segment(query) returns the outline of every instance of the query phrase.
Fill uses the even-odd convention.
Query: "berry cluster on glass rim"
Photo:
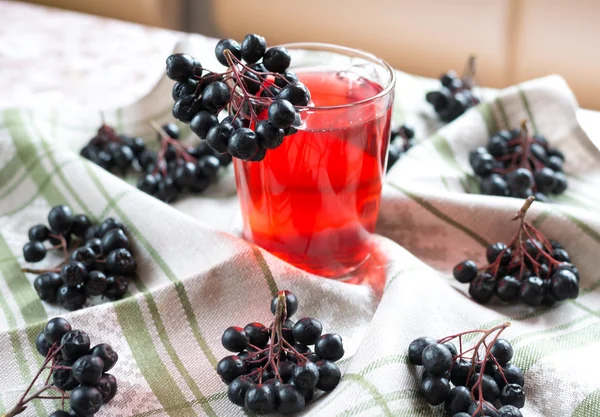
[[[311,100],[310,92],[293,71],[289,70],[291,59],[288,49],[278,46],[267,48],[265,37],[255,34],[247,34],[241,44],[232,39],[222,39],[216,44],[215,53],[220,64],[228,67],[226,71],[219,73],[204,68],[196,58],[181,52],[168,57],[166,63],[166,73],[175,82],[172,92],[174,103],[172,113],[175,118],[190,125],[193,132],[208,143],[210,147],[220,154],[228,153],[233,157],[248,161],[261,161],[269,150],[279,147],[286,136],[294,134],[301,121],[295,106],[307,106]],[[219,120],[222,113],[228,116]]]

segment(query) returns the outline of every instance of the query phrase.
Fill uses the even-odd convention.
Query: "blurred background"
[[[396,68],[414,74],[435,77],[449,69],[462,70],[468,54],[473,53],[478,57],[478,81],[481,86],[503,87],[525,80],[554,73],[562,74],[574,91],[582,107],[600,109],[600,97],[595,88],[600,70],[600,54],[597,46],[600,39],[600,0],[448,0],[444,1],[426,0],[311,0],[294,1],[270,0],[251,1],[229,0],[34,0],[33,3],[63,8],[155,26],[219,37],[232,37],[240,39],[247,33],[256,31],[258,21],[261,33],[271,44],[298,41],[317,41],[334,43],[367,50],[386,59]]]

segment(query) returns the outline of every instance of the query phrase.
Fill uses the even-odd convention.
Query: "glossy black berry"
[[[55,343],[60,343],[64,335],[70,332],[72,328],[69,322],[65,319],[60,317],[56,317],[49,320],[46,325],[44,329],[44,335],[47,342],[51,345]]]
[[[469,260],[465,260],[454,267],[453,271],[453,275],[456,280],[462,283],[468,283],[472,281],[477,275],[478,271],[477,265],[473,261]]]
[[[531,276],[522,281],[519,289],[520,299],[525,303],[531,306],[536,306],[540,305],[544,297],[544,290],[543,281],[539,277],[535,276]]]
[[[506,405],[499,408],[497,416],[500,417],[523,417],[522,413],[521,412],[518,408],[511,405]]]
[[[209,146],[216,151],[220,153],[224,153],[228,152],[228,147],[230,138],[234,131],[233,126],[229,123],[223,123],[215,125],[209,129],[206,136],[206,140]]]
[[[109,402],[114,398],[117,393],[118,387],[116,378],[113,375],[109,374],[105,374],[104,373],[103,378],[107,379],[109,383],[111,388],[111,392],[110,394],[104,401],[105,404]]]
[[[111,346],[105,343],[103,343],[95,346],[91,349],[90,354],[103,360],[104,367],[103,368],[103,372],[107,372],[112,369],[118,360],[118,354],[113,350]]]
[[[66,309],[70,311],[74,311],[83,308],[86,301],[86,294],[81,286],[73,286],[63,285],[58,289],[57,294],[57,299],[61,306]]]
[[[118,220],[111,217],[110,218],[106,218],[100,225],[97,232],[97,236],[95,237],[101,238],[109,231],[116,228],[125,230],[124,229],[123,223]]]
[[[79,330],[72,330],[64,335],[61,340],[63,358],[74,361],[85,355],[89,351],[90,345],[90,339],[86,332]]]
[[[122,248],[111,251],[108,255],[106,261],[106,267],[108,272],[115,275],[119,275],[130,276],[134,275],[137,268],[137,264],[133,256],[129,250]]]
[[[296,112],[292,103],[287,100],[283,99],[278,99],[271,103],[268,109],[268,115],[269,121],[273,126],[278,128],[285,129],[291,126],[294,121],[296,116]]]
[[[173,85],[172,92],[172,96],[173,100],[177,100],[182,97],[188,95],[192,95],[196,92],[198,85],[197,81],[192,79],[188,79],[186,80],[177,82]]]
[[[243,160],[250,160],[256,155],[259,150],[258,140],[255,132],[248,128],[239,128],[234,131],[229,140],[228,147],[228,152],[233,156]]]
[[[87,240],[84,246],[89,248],[92,249],[96,256],[99,256],[103,254],[102,249],[101,240],[98,238],[92,238],[88,240]]]
[[[268,49],[264,55],[263,59],[263,63],[266,69],[272,72],[283,73],[289,66],[291,62],[291,57],[289,53],[286,48],[282,47],[273,47]]]
[[[556,248],[552,250],[552,257],[556,260],[560,262],[564,262],[569,263],[570,261],[570,257],[567,251],[563,248]]]
[[[266,42],[265,38],[259,35],[255,34],[247,34],[244,38],[241,44],[241,58],[249,64],[254,64],[262,58],[266,51]]]
[[[507,340],[503,339],[497,339],[491,349],[491,354],[493,355],[500,366],[505,366],[512,358],[514,354],[514,350],[511,344]]]
[[[481,189],[482,193],[486,195],[499,196],[507,196],[509,192],[508,185],[506,181],[500,175],[496,174],[492,174],[487,177],[483,178],[481,182]]]
[[[268,120],[262,120],[257,124],[256,128],[256,132],[258,140],[260,146],[266,149],[274,149],[280,146],[284,139],[284,130],[280,128],[277,128],[271,124]]]
[[[554,187],[552,191],[553,193],[558,195],[564,193],[567,187],[567,180],[565,175],[561,172],[556,172],[555,175],[555,183]]]
[[[270,337],[270,330],[260,323],[255,322],[247,325],[243,329],[248,338],[249,343],[259,348],[264,348],[268,344]]]
[[[472,362],[467,360],[461,359],[457,359],[454,363],[450,372],[450,378],[452,383],[456,386],[467,386],[468,376],[471,371]]]
[[[520,368],[513,364],[510,363],[501,368],[504,374],[504,379],[499,371],[494,373],[494,379],[501,390],[506,384],[504,380],[505,377],[509,384],[516,384],[520,386],[524,386],[524,375]]]
[[[49,236],[50,231],[47,226],[41,224],[33,226],[29,229],[28,236],[30,241],[36,241],[43,242],[47,240]]]
[[[76,286],[83,283],[86,278],[88,274],[87,268],[82,262],[72,261],[62,267],[61,272],[61,276],[63,281],[65,285],[70,286]]]
[[[512,276],[504,276],[498,280],[497,284],[496,293],[497,297],[502,301],[507,302],[513,302],[518,300],[519,296],[520,281]]]
[[[49,351],[52,346],[51,344],[47,342],[44,332],[43,331],[38,334],[38,335],[35,342],[36,349],[41,356],[46,357]]]
[[[69,231],[73,222],[73,214],[71,210],[68,206],[64,205],[60,205],[52,208],[49,213],[48,218],[48,222],[51,229],[57,232],[61,233]]]
[[[195,96],[190,95],[188,96],[184,96],[177,100],[174,104],[172,109],[172,113],[173,117],[185,123],[189,123],[198,112],[201,106],[200,101],[197,100]]]
[[[275,85],[278,87],[283,88],[290,84],[298,82],[298,77],[295,72],[288,70],[287,70],[282,73],[280,77],[276,77],[275,80]]]
[[[254,382],[252,378],[247,376],[240,376],[233,380],[229,386],[227,394],[229,400],[233,403],[239,406],[244,406],[245,398],[247,392],[250,388],[254,386]]]
[[[320,321],[316,319],[312,318],[303,318],[298,320],[294,326],[293,331],[294,337],[297,342],[306,345],[314,345],[317,341],[321,335],[322,331],[322,325]]]
[[[218,123],[217,117],[213,114],[206,111],[199,111],[190,122],[190,128],[196,135],[202,139],[205,139],[209,130]]]
[[[493,377],[484,373],[482,376],[480,373],[476,373],[471,376],[469,384],[469,388],[471,388],[481,379],[481,384],[483,396],[484,400],[492,402],[499,398],[500,390]],[[478,388],[475,392],[475,397],[478,398]]]
[[[296,312],[298,308],[298,300],[296,296],[292,293],[287,290],[283,290],[277,294],[284,294],[286,301],[286,306],[287,318],[292,317]],[[272,313],[275,315],[278,301],[278,296],[274,296],[271,302],[270,308]]]
[[[288,101],[295,106],[306,106],[310,103],[311,99],[310,93],[308,89],[303,83],[298,81],[290,84],[282,88],[278,95],[278,99],[284,99]]]
[[[94,385],[101,393],[102,395],[103,403],[105,404],[110,396],[112,392],[112,388],[109,379],[106,375],[102,375]]]
[[[291,384],[285,384],[277,387],[278,411],[285,415],[295,414],[303,410],[306,404],[306,401],[304,396],[298,388]]]
[[[422,337],[417,339],[416,339],[410,343],[408,350],[408,356],[409,362],[415,365],[423,365],[422,356],[424,349],[430,345],[435,344],[436,340],[432,338],[426,337]]]
[[[227,356],[220,360],[217,365],[217,372],[223,381],[227,384],[231,383],[234,379],[242,375],[246,372],[246,366],[244,362],[237,356]]]
[[[241,60],[242,56],[241,48],[238,42],[232,39],[221,39],[217,44],[215,48],[215,54],[217,59],[222,65],[227,66],[231,66],[227,59],[231,59],[226,57],[225,51],[229,51],[237,60]]]
[[[492,173],[492,169],[494,166],[494,160],[493,156],[488,153],[483,153],[477,155],[473,160],[471,164],[474,172],[480,176],[486,176]]]
[[[38,275],[34,281],[34,288],[40,299],[47,302],[52,302],[56,300],[57,291],[63,283],[60,274],[52,272],[49,272]]]
[[[307,362],[303,364],[296,366],[293,372],[292,380],[293,384],[301,390],[306,390],[311,389],[315,387],[319,379],[319,372],[318,368],[316,364],[311,362]]]
[[[571,271],[567,269],[559,269],[552,275],[551,282],[552,293],[557,301],[563,301],[569,299],[575,299],[579,294],[579,284],[576,275]]]
[[[434,376],[442,376],[451,369],[452,363],[452,355],[449,349],[445,346],[441,344],[436,343],[428,346],[423,350],[422,357],[423,366],[428,373]]]
[[[194,71],[194,67],[197,63],[194,58],[186,54],[181,53],[177,53],[169,56],[166,61],[166,73],[168,77],[176,81],[185,81],[193,75]]]
[[[102,394],[96,387],[85,385],[81,385],[72,390],[70,397],[70,403],[72,410],[80,416],[87,416],[92,415],[98,412],[103,403]]]
[[[342,339],[340,335],[334,333],[322,335],[317,341],[315,345],[315,353],[318,357],[322,359],[326,359],[334,362],[342,358],[344,354],[344,351]]]
[[[142,191],[146,193],[151,195],[157,192],[158,186],[158,177],[152,174],[147,174],[140,177],[137,182],[137,188]]]
[[[46,255],[47,251],[43,243],[39,241],[31,241],[26,243],[23,248],[23,252],[24,258],[26,262],[38,262],[44,259]]]
[[[504,405],[511,405],[518,408],[523,408],[525,403],[525,395],[524,391],[522,387],[516,384],[509,384],[504,386],[500,393],[500,402]]]
[[[319,378],[316,387],[321,390],[327,392],[331,391],[337,387],[341,378],[341,372],[338,366],[334,363],[330,361],[326,360],[320,360],[315,363],[319,372]]]
[[[420,392],[424,397],[427,402],[431,405],[439,405],[448,399],[450,392],[450,385],[447,379],[439,377],[432,376],[428,376],[421,381],[420,388]]]
[[[104,363],[100,356],[84,355],[75,361],[72,367],[73,377],[81,384],[94,385],[98,383],[103,373]]]
[[[472,417],[482,417],[484,416],[497,417],[497,413],[494,408],[492,408],[486,403],[473,402],[469,408],[467,414]]]
[[[202,96],[201,103],[202,107],[210,111],[215,112],[220,110],[229,102],[230,98],[230,91],[228,86],[224,83],[220,81],[215,81],[207,86],[204,91]]]
[[[466,412],[469,408],[472,402],[470,390],[464,386],[455,386],[450,392],[448,397],[445,401],[444,409],[451,415],[461,412]]]
[[[52,376],[53,384],[60,389],[67,391],[71,390],[78,386],[78,382],[74,379],[73,373],[71,369],[57,369],[52,372]],[[56,362],[56,365],[60,367],[70,367],[73,365],[73,361],[64,360]]]
[[[129,283],[126,277],[118,275],[112,275],[107,277],[107,285],[103,295],[110,300],[120,300],[126,295],[128,288]]]
[[[223,347],[228,350],[232,352],[240,352],[246,349],[248,345],[249,340],[248,336],[242,328],[233,326],[226,329],[223,334],[221,340]]]
[[[496,290],[496,281],[493,276],[487,273],[482,273],[477,275],[473,281],[471,281],[469,288],[469,293],[472,298],[476,301],[482,304],[485,304],[490,301],[494,294]]]
[[[499,256],[503,256],[500,262],[501,265],[507,265],[510,261],[512,257],[511,249],[507,247],[507,245],[501,242],[497,242],[487,247],[486,252],[486,258],[490,264],[495,262]]]
[[[259,384],[249,388],[246,394],[244,403],[247,410],[257,414],[267,414],[275,409],[275,403],[276,397],[271,385]]]
[[[103,236],[101,240],[102,248],[102,253],[109,253],[116,249],[121,249],[121,248],[129,250],[130,248],[130,243],[129,239],[123,230],[117,228],[109,231]]]

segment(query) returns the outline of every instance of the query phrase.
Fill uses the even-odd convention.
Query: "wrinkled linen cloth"
[[[346,352],[341,364],[344,377],[336,390],[313,401],[302,416],[443,416],[443,409],[428,406],[418,393],[420,370],[407,363],[407,345],[420,335],[439,338],[466,330],[487,328],[508,321],[513,324],[502,334],[515,346],[514,362],[525,372],[526,406],[522,411],[526,417],[600,416],[600,363],[595,359],[600,348],[600,213],[600,153],[576,120],[577,102],[565,82],[556,75],[499,91],[478,90],[487,101],[448,125],[440,124],[423,96],[439,82],[398,72],[394,121],[414,126],[420,142],[401,158],[386,177],[375,243],[385,258],[356,285],[311,275],[236,237],[240,219],[232,166],[222,173],[218,183],[201,196],[187,197],[169,206],[137,190],[135,186],[82,159],[77,153],[100,125],[95,108],[2,109],[0,116],[0,414],[14,405],[41,363],[33,341],[49,317],[62,316],[89,333],[93,342],[109,342],[119,354],[119,361],[112,371],[119,381],[119,395],[96,416],[249,416],[226,399],[226,387],[213,369],[220,358],[229,355],[219,341],[226,326],[273,321],[268,303],[277,290],[288,289],[297,295],[301,304],[296,317],[319,317],[326,331],[342,334]],[[580,298],[550,308],[503,304],[496,300],[483,307],[469,298],[466,287],[451,277],[452,266],[468,257],[484,265],[486,245],[498,241],[509,241],[518,226],[509,220],[523,204],[523,200],[479,195],[467,155],[472,148],[484,145],[496,129],[517,127],[523,118],[530,119],[529,127],[565,153],[569,189],[552,203],[534,203],[527,218],[548,237],[561,241],[582,273]],[[100,302],[74,313],[40,301],[33,288],[34,275],[20,272],[29,226],[45,222],[51,206],[65,204],[95,219],[113,216],[125,223],[139,267],[137,280],[132,280],[128,297],[116,302]],[[148,122],[170,122],[172,81],[163,78],[147,96],[132,105],[104,111],[107,122],[122,132],[139,135],[151,143],[156,141]],[[199,58],[206,67],[216,66],[213,51],[215,40],[197,37],[196,41],[177,46]],[[48,416],[58,407],[57,401],[36,401],[23,416]],[[59,260],[54,254],[35,266],[51,266]]]

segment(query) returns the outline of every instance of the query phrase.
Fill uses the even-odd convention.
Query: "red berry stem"
[[[161,140],[161,147],[157,155],[157,163],[152,174],[158,173],[159,169],[161,170],[163,175],[167,176],[167,164],[165,158],[166,151],[169,145],[173,146],[176,152],[177,156],[188,162],[196,164],[197,163],[197,159],[190,155],[187,148],[179,141],[172,138],[166,133],[164,129],[154,121],[150,121],[150,125],[159,133]]]
[[[49,350],[42,364],[23,394],[14,407],[0,417],[13,417],[21,413],[27,409],[27,404],[36,399],[62,399],[64,409],[64,400],[69,398],[69,394],[57,387],[49,384],[50,377],[54,369],[70,369],[72,367],[54,366],[57,357],[61,350],[62,346],[54,343]],[[31,394],[30,393],[35,384],[42,374],[44,370],[50,370],[50,371],[46,378],[43,386]],[[62,396],[55,396],[41,395],[49,390],[53,390],[59,392]],[[47,366],[51,363],[51,366]]]

